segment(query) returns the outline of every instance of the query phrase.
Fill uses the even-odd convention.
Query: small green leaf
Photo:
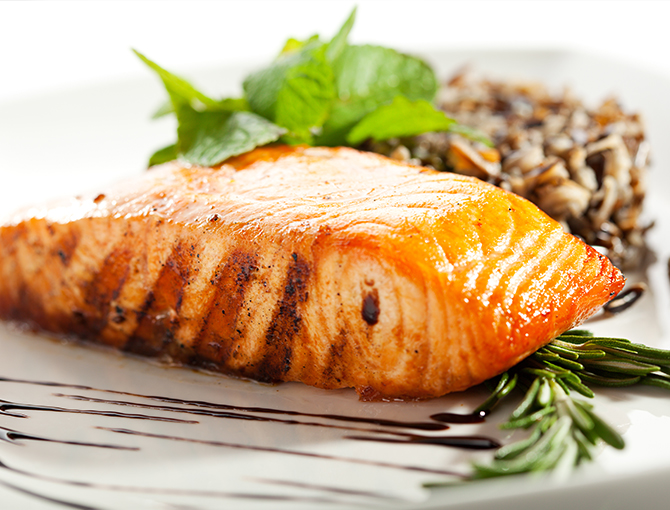
[[[156,72],[162,81],[170,97],[174,111],[181,105],[187,105],[196,110],[200,110],[211,109],[216,110],[221,109],[219,102],[211,98],[200,92],[184,79],[180,78],[161,67],[137,51],[133,50],[138,57],[153,70]]]
[[[557,377],[557,378],[553,380],[556,384],[560,386],[563,391],[567,394],[569,394],[570,390],[569,388],[563,379]]]
[[[225,98],[227,99],[217,100],[214,106],[209,106],[200,110],[209,111],[246,111],[250,109],[245,98]],[[175,113],[175,111],[171,99],[162,104],[152,116],[153,120]]]
[[[288,55],[299,51],[307,45],[311,45],[319,42],[319,38],[318,34],[315,34],[303,42],[299,40],[294,38],[289,38],[280,52],[279,57]]]
[[[155,120],[174,113],[174,108],[173,108],[171,100],[167,100],[155,111],[151,118]]]
[[[286,73],[285,84],[278,93],[275,120],[277,124],[288,129],[291,134],[301,142],[311,143],[312,139],[311,131],[320,128],[326,120],[333,100],[335,96],[334,79],[331,66],[325,61],[323,51],[313,50],[308,59],[293,67]]]
[[[577,406],[582,409],[584,413],[588,414],[593,423],[593,429],[599,437],[611,446],[617,449],[622,449],[625,447],[625,443],[621,435],[617,432],[593,412],[589,407],[582,405],[582,402],[578,401],[574,401]]]
[[[575,352],[573,348],[562,347],[559,342],[554,341],[543,348],[563,357],[576,362],[579,358],[579,353]]]
[[[334,79],[332,68],[325,58],[325,45],[308,44],[297,52],[282,56],[266,68],[251,74],[245,80],[243,85],[250,108],[255,113],[287,129],[297,141],[311,142],[312,131],[320,129],[327,117],[333,100],[335,96]]]
[[[277,140],[284,134],[286,130],[250,112],[200,112],[183,110],[178,113],[180,124],[178,132],[179,136],[179,154],[180,158],[192,163],[207,166],[215,165],[233,156],[247,152],[258,146],[264,145]]]
[[[646,363],[638,362],[628,359],[611,359],[595,360],[585,363],[586,370],[595,371],[595,370],[608,372],[619,373],[636,376],[639,375],[645,375],[660,370],[660,366],[650,365]]]
[[[331,63],[334,61],[340,56],[347,44],[347,39],[355,21],[357,8],[355,6],[351,13],[336,35],[332,39],[328,44],[326,52],[326,59]]]
[[[587,386],[582,383],[578,376],[571,374],[575,377],[569,377],[563,378],[563,380],[569,388],[574,390],[586,397],[591,398],[595,396],[592,390]]]
[[[178,150],[176,144],[172,144],[157,151],[151,156],[148,164],[150,167],[168,162],[177,159],[178,155]]]
[[[488,412],[492,410],[502,398],[506,396],[515,388],[518,378],[517,373],[510,379],[509,373],[506,372],[501,375],[496,387],[490,396],[474,411],[475,413],[482,412]]]
[[[540,384],[540,387],[537,393],[536,400],[537,404],[542,407],[548,407],[552,403],[554,398],[554,394],[550,385],[549,382],[552,378],[543,378]]]
[[[526,415],[531,408],[535,400],[537,394],[539,390],[541,379],[537,377],[533,382],[528,390],[525,395],[523,400],[518,406],[511,414],[511,419],[515,420],[522,417]]]
[[[550,379],[556,378],[556,373],[551,371],[542,369],[532,368],[524,366],[521,370],[523,374],[529,374],[536,377],[544,377]]]
[[[641,378],[640,383],[645,385],[654,386],[666,389],[670,389],[670,378],[657,374],[649,374]]]
[[[381,106],[364,117],[347,135],[347,142],[352,145],[357,145],[368,139],[379,141],[386,140],[390,138],[412,136],[427,132],[442,131],[448,131],[455,122],[443,112],[437,109],[428,101],[422,100],[411,101],[402,96],[396,96],[390,104]]]
[[[612,387],[622,387],[631,386],[641,381],[642,377],[640,376],[629,376],[622,374],[611,373],[606,376],[589,372],[580,372],[580,378],[587,382],[594,383],[601,386]]]
[[[420,99],[432,101],[437,89],[437,82],[433,70],[422,60],[385,47],[366,45],[356,46],[348,45],[334,62],[333,66],[336,88],[336,97],[329,117],[323,128],[323,132],[316,140],[316,144],[333,146],[345,144],[347,134],[362,118],[379,107],[390,102],[397,96],[403,96],[412,101]]]
[[[531,434],[528,438],[502,446],[495,453],[495,458],[502,460],[509,460],[514,458],[533,445],[538,441],[542,433],[541,427],[536,426]]]
[[[527,428],[535,423],[539,422],[546,416],[556,411],[556,407],[546,407],[528,415],[515,420],[511,420],[500,425],[500,429],[508,429]]]

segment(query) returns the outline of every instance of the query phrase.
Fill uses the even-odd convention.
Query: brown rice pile
[[[608,256],[620,267],[633,268],[639,265],[645,252],[644,234],[649,226],[642,224],[640,216],[645,194],[645,178],[649,157],[649,147],[639,115],[625,113],[615,98],[606,99],[597,109],[589,110],[566,89],[559,95],[551,95],[546,87],[537,83],[516,83],[475,79],[470,73],[459,73],[443,87],[439,95],[439,106],[460,123],[479,130],[493,141],[495,148],[449,133],[429,133],[415,137],[368,143],[365,148],[401,160],[477,177],[528,198],[563,225],[565,230],[580,237]]]

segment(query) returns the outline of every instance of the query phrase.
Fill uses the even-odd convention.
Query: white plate
[[[68,410],[18,409],[0,405],[0,427],[51,440],[121,446],[125,449],[42,441],[0,432],[0,472],[0,500],[3,508],[154,508],[389,508],[515,508],[529,506],[541,495],[543,507],[657,508],[670,498],[670,394],[651,388],[597,392],[596,409],[623,434],[628,446],[621,452],[601,447],[594,462],[561,479],[519,477],[426,491],[420,483],[448,478],[433,471],[467,472],[469,461],[488,458],[490,453],[422,445],[380,443],[347,439],[352,435],[381,436],[342,428],[375,429],[379,426],[344,422],[329,418],[240,410],[231,411],[256,420],[210,415],[213,408],[146,398],[152,395],[237,406],[280,409],[316,415],[328,414],[427,422],[431,414],[442,411],[468,412],[486,395],[480,388],[422,403],[360,403],[353,391],[323,391],[296,384],[269,386],[156,365],[93,348],[69,345],[18,333],[0,325],[0,378],[63,383],[63,387],[0,380],[0,400]],[[158,83],[149,76],[134,82],[115,83],[0,106],[0,144],[1,164],[0,213],[57,196],[75,194],[141,172],[151,151],[172,141],[174,124],[168,120],[152,123],[147,118],[164,96]],[[644,273],[630,277],[647,280],[652,291],[624,315],[591,325],[593,332],[620,336],[670,349],[667,260],[670,252],[667,197],[670,190],[670,175],[663,170],[670,165],[668,82],[650,72],[587,55],[563,52],[433,52],[428,57],[444,78],[466,62],[489,76],[538,79],[558,88],[568,84],[591,103],[615,92],[629,109],[644,112],[653,149],[654,168],[649,179],[648,215],[658,221],[649,238],[656,259]],[[194,73],[194,81],[212,91],[236,93],[245,69],[217,69]],[[483,425],[454,425],[447,435],[481,434],[509,442],[511,436],[496,429],[510,410],[509,403]],[[197,421],[193,423],[149,420],[146,416]],[[313,423],[305,425],[263,420],[267,418]]]

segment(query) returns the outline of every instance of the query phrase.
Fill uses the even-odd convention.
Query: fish
[[[128,353],[266,383],[299,382],[322,389],[354,388],[362,399],[425,399],[465,390],[509,369],[560,334],[584,322],[623,289],[625,277],[605,256],[570,234],[529,201],[478,179],[412,165],[355,149],[279,145],[259,148],[209,168],[175,161],[160,165],[105,190],[30,208],[10,215],[0,226],[0,318],[44,334],[102,344]]]

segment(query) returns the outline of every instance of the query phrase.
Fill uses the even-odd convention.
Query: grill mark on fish
[[[20,264],[16,257],[17,246],[16,242],[19,237],[19,232],[23,229],[19,225],[12,231],[2,231],[0,238],[0,253],[9,262],[0,268],[0,276],[6,288],[5,292],[0,292],[0,314],[11,320],[19,320],[18,316],[21,312],[21,308],[18,297],[20,287],[24,286],[25,282],[20,271]],[[15,288],[6,284],[11,280],[22,280],[21,284]]]
[[[179,321],[178,314],[181,305],[184,288],[188,284],[190,268],[188,248],[178,240],[173,251],[164,264],[152,290],[148,293],[144,304],[138,314],[138,320],[136,329],[128,339],[123,349],[128,352],[148,356],[157,356],[166,352],[172,342]]]
[[[348,336],[346,330],[341,327],[337,336],[329,346],[324,369],[322,371],[322,376],[325,381],[334,381],[339,384],[341,383],[344,377],[343,370],[345,362],[345,350],[348,343]],[[333,384],[333,387],[340,387],[336,384]]]
[[[92,280],[83,286],[84,294],[84,304],[87,310],[79,310],[77,323],[72,326],[76,328],[75,333],[96,338],[106,326],[111,316],[111,304],[118,296],[127,279],[130,267],[129,263],[134,253],[127,247],[119,247],[114,249],[105,258],[100,267],[94,274]],[[120,317],[119,311],[115,310],[116,314],[112,317]]]
[[[193,341],[192,348],[194,353],[188,362],[206,368],[211,368],[212,363],[219,366],[224,365],[236,344],[233,338],[237,332],[240,314],[250,282],[258,270],[257,255],[240,250],[236,250],[228,256],[219,265],[211,282],[216,288],[207,309],[209,310],[198,334]]]
[[[294,345],[294,341],[301,331],[303,318],[300,312],[300,306],[308,300],[308,282],[311,272],[309,264],[295,252],[291,254],[292,260],[288,267],[284,287],[283,295],[275,309],[270,325],[265,333],[265,351],[256,369],[255,377],[262,382],[275,382],[281,380],[286,373],[291,369]]]
[[[148,298],[152,296],[154,285],[163,270],[164,262],[169,259],[174,249],[175,241],[166,239],[167,233],[162,220],[143,223],[131,221],[119,232],[121,240],[134,254],[129,263],[129,273],[124,285],[120,289],[113,302],[114,310],[120,312],[113,315],[104,330],[99,334],[102,341],[121,350],[137,328],[148,309]]]
[[[56,230],[52,225],[48,224],[45,226],[50,235],[58,238],[55,243],[55,253],[61,261],[63,266],[67,268],[70,264],[73,255],[80,242],[81,235],[78,229],[74,228],[71,226],[62,226]],[[58,231],[64,231],[61,233]]]
[[[39,248],[35,246],[34,232],[30,230],[26,224],[20,224],[15,229],[7,243],[2,239],[3,243],[1,248],[13,263],[4,274],[6,279],[0,288],[5,287],[11,290],[10,281],[17,285],[13,290],[14,296],[5,291],[1,292],[7,299],[7,304],[1,303],[3,314],[6,313],[10,320],[25,322],[30,328],[47,328],[53,324],[53,317],[45,311],[44,296],[35,290],[35,273],[38,272],[35,262],[28,258],[27,254],[33,252],[39,252]]]

